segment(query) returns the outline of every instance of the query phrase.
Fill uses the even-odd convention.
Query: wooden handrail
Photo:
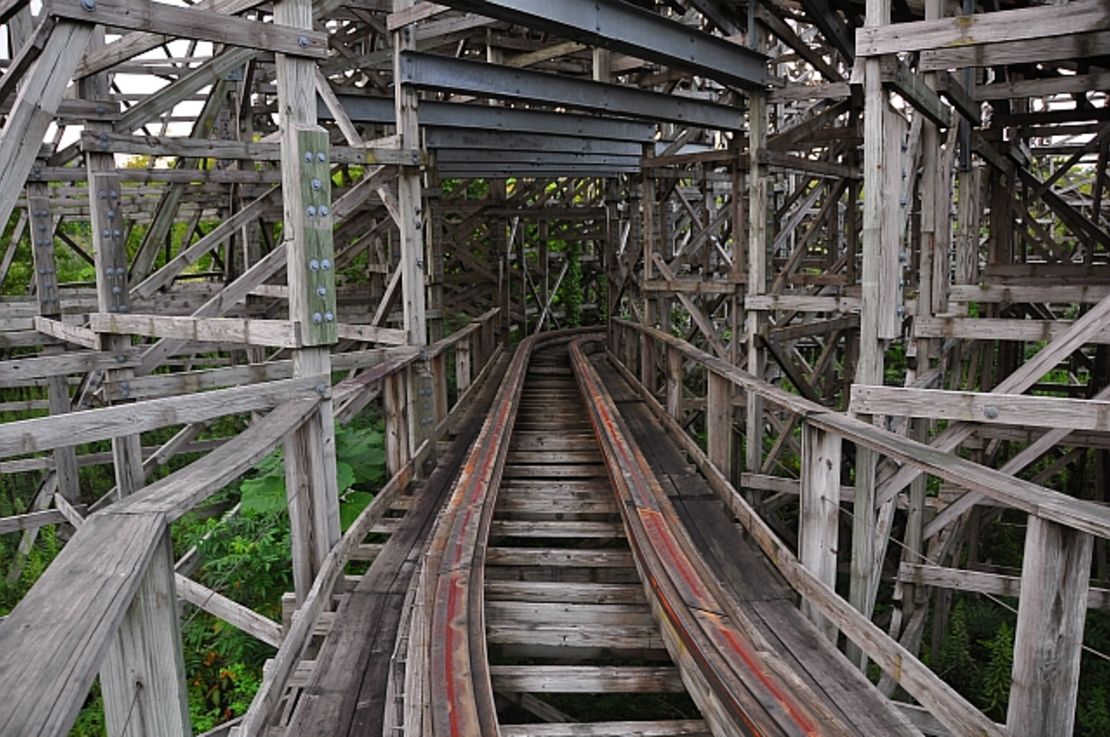
[[[1037,517],[1104,538],[1110,538],[1110,508],[1089,501],[1078,499],[975,463],[950,452],[945,452],[791,394],[678,338],[658,329],[614,318],[614,325],[641,333],[681,354],[737,387],[799,416],[807,423],[863,446],[873,449],[899,462],[915,466],[931,474]]]

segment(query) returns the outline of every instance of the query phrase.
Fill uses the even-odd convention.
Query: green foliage
[[[1013,661],[1014,631],[1007,622],[1002,622],[993,638],[979,642],[987,652],[988,656],[982,668],[982,682],[980,688],[980,701],[988,715],[998,721],[1004,721],[1009,697]]]

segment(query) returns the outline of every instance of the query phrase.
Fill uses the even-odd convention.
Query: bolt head
[[[317,287],[316,292],[318,296],[322,297],[326,296],[327,292],[327,288],[321,285]]]
[[[317,153],[316,157],[318,163],[326,163],[327,159],[325,152],[322,151]]]
[[[304,153],[304,159],[306,163],[311,163],[313,159],[313,153],[310,151]]]
[[[81,0],[81,7],[87,11],[96,11],[96,4],[95,0]]]
[[[321,179],[317,178],[313,178],[311,181],[311,186],[313,190],[320,190],[322,185]]]
[[[307,48],[310,44],[310,40],[307,36],[303,35],[299,35],[297,39],[298,45],[302,48]]]
[[[309,263],[309,267],[311,271],[318,271],[320,267],[320,262],[316,259],[311,259]]]
[[[326,271],[331,268],[331,261],[325,258],[321,262],[321,268]]]
[[[309,205],[306,209],[306,213],[308,217],[314,217],[316,214],[316,210],[315,206]]]
[[[312,315],[312,319],[313,323],[318,324],[322,323],[323,319],[323,315],[317,312]]]
[[[329,208],[325,205],[321,205],[319,208],[319,212],[321,216],[327,216],[329,213]]]
[[[332,322],[335,318],[333,313],[329,311],[324,313],[324,320],[327,322]]]

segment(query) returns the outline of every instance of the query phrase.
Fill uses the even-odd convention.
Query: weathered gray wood
[[[1027,526],[1015,643],[1013,676],[1006,722],[1010,731],[1054,737],[1065,737],[1073,733],[1093,541],[1090,535],[1056,523],[1031,517]]]
[[[902,563],[898,575],[899,579],[920,586],[930,586],[1019,598],[1021,589],[1021,578],[1013,576],[974,570],[966,570],[929,565]],[[1088,608],[1110,609],[1110,589],[1089,587],[1086,602]]]
[[[921,417],[966,422],[980,422],[1076,430],[1095,430],[1104,432],[1110,430],[1110,401],[995,393],[984,393],[900,387],[867,386],[852,384],[850,411],[864,414]]]
[[[1097,0],[1074,0],[1061,7],[1035,7],[954,17],[943,19],[900,23],[878,27],[866,27],[857,31],[856,53],[860,56],[872,56],[899,52],[922,51],[955,47],[961,48],[1000,42],[1042,39],[1106,29],[1105,5]]]
[[[800,497],[799,538],[799,561],[819,580],[835,591],[836,585],[840,501],[841,443],[839,437],[804,424],[802,442],[802,477]],[[836,628],[804,600],[801,608],[834,644],[837,638]]]
[[[164,528],[154,547],[149,563],[100,669],[100,683],[104,701],[105,720],[108,733],[114,737],[144,737],[155,734],[171,737],[188,737],[192,734],[180,630],[175,597],[172,548],[169,530]],[[159,515],[146,515],[151,519],[159,519]]]
[[[165,520],[159,515],[104,514],[91,517],[7,618],[0,622],[0,648],[5,654],[0,661],[0,688],[6,696],[0,702],[0,733],[16,735],[67,734],[85,700],[101,662],[141,583],[144,573],[165,533]]]
[[[74,445],[117,437],[127,433],[136,433],[171,425],[203,421],[216,417],[271,408],[298,397],[314,397],[319,378],[311,377],[272,382],[249,387],[217,390],[200,394],[151,400],[144,402],[74,412],[64,417],[45,417],[0,425],[0,457],[47,450],[66,445]]]
[[[82,22],[93,22],[124,29],[165,34],[211,41],[215,43],[316,58],[325,58],[327,54],[327,33],[270,24],[159,3],[145,2],[141,0],[97,0],[91,9],[76,0],[50,0],[49,12],[59,17]]]
[[[238,629],[276,648],[280,647],[282,636],[280,625],[219,593],[204,586],[178,573],[174,575],[177,594],[186,601],[232,625]]]

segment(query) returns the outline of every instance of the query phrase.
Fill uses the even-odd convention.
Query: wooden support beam
[[[181,317],[154,315],[98,313],[89,314],[90,328],[96,332],[202,342],[220,342],[288,348],[301,347],[307,340],[300,324],[286,320],[254,320],[238,318],[196,317]]]
[[[899,580],[918,586],[926,586],[946,588],[967,592],[972,592],[1017,598],[1021,595],[1021,578],[1014,576],[975,570],[965,570],[932,565],[913,564],[904,562],[900,567],[898,576]],[[1089,587],[1086,602],[1087,608],[1110,610],[1110,589]]]
[[[1007,725],[1011,733],[1036,734],[1045,737],[1070,737],[1073,732],[1093,544],[1092,535],[1049,521],[1030,517],[1026,533],[1015,643],[1012,684],[1007,715]]]
[[[88,4],[77,0],[50,0],[46,5],[46,13],[75,21],[96,23],[123,29],[157,33],[273,52],[323,59],[328,56],[328,34],[307,29],[298,29],[271,23],[267,23],[145,0],[96,0]]]
[[[880,65],[883,85],[898,94],[939,128],[947,128],[951,123],[951,116],[936,91],[929,87],[923,78],[917,74],[895,56],[885,56],[880,59]]]
[[[988,393],[902,387],[853,385],[851,389],[850,411],[862,414],[919,417],[964,422],[980,422],[1009,425],[1034,426],[1074,430],[1110,431],[1110,401],[1013,394]]]
[[[904,52],[938,50],[951,48],[970,49],[984,45],[1003,42],[1032,41],[1105,30],[1106,26],[1106,8],[1100,0],[1075,0],[1063,6],[1045,6],[959,16],[933,20],[918,21],[857,29],[856,54],[867,57]]]
[[[92,33],[92,24],[65,21],[57,24],[32,68],[23,76],[15,100],[0,132],[0,223],[7,223],[23,188],[24,182],[37,156],[44,137],[58,109],[82,50],[87,46]]]
[[[839,530],[841,455],[841,441],[839,437],[803,423],[802,442],[799,530],[798,534],[799,560],[804,567],[833,591],[836,587],[837,561]],[[802,600],[802,610],[834,645],[837,640],[837,629],[834,623],[822,616],[819,609]]]
[[[1102,331],[1110,314],[1110,297],[1106,297],[1077,320],[1064,332],[1047,344],[1035,355],[1024,363],[1019,369],[995,386],[991,393],[1013,394],[1025,391],[1061,361]],[[919,475],[920,471],[911,467],[904,467],[880,481],[877,502],[884,502],[892,498],[911,481]],[[952,451],[974,432],[975,426],[968,423],[956,423],[949,426],[932,441],[930,446],[942,451]],[[879,381],[857,382],[877,385]]]

